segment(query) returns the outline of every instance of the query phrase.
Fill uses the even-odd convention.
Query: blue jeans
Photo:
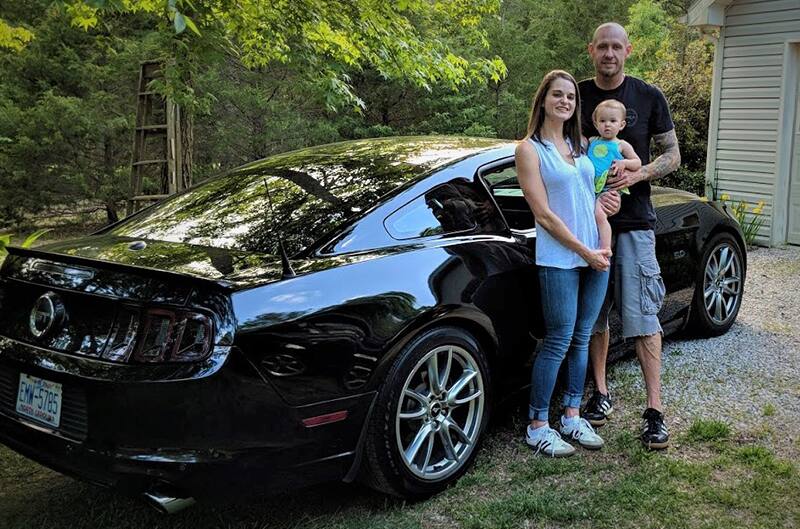
[[[566,356],[568,360],[568,386],[562,402],[565,407],[579,408],[583,394],[588,360],[588,347],[591,331],[605,299],[609,276],[609,271],[600,272],[587,267],[564,269],[549,267],[540,267],[539,272],[542,306],[546,332],[541,350],[536,358],[532,368],[529,416],[531,420],[548,421],[548,409],[560,366]]]

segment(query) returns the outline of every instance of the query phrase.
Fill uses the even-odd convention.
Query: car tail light
[[[104,359],[121,362],[127,361],[131,356],[136,344],[136,338],[141,321],[139,311],[128,308],[122,308],[119,313],[113,334],[108,347],[102,355]]]
[[[133,355],[134,361],[151,363],[156,362],[188,362],[200,360],[206,357],[211,350],[212,340],[212,321],[204,315],[197,313],[185,311],[175,311],[163,309],[149,309],[145,314],[139,335],[140,339]]]

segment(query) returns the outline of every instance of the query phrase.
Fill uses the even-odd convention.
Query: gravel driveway
[[[759,439],[783,458],[800,460],[800,247],[786,247],[758,248],[749,250],[745,297],[736,322],[727,334],[713,339],[699,339],[687,337],[665,340],[664,347],[663,378],[665,411],[673,439],[686,431],[696,419],[711,419],[727,422],[736,436],[743,440]],[[609,426],[615,424],[629,428],[644,407],[644,388],[637,360],[629,359],[617,364],[609,373],[610,390],[616,394],[615,408],[621,412]]]

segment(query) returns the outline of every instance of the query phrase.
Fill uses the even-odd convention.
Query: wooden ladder
[[[141,64],[137,95],[137,112],[133,146],[130,193],[127,205],[127,215],[132,214],[148,204],[167,197],[190,186],[190,175],[183,175],[181,160],[180,121],[180,107],[152,90],[149,85],[153,80],[163,78],[163,61],[146,61]]]

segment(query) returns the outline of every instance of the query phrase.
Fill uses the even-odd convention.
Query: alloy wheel
[[[474,357],[464,348],[454,345],[438,346],[423,356],[411,371],[404,384],[397,408],[396,421],[396,442],[403,462],[409,471],[422,480],[440,480],[458,471],[468,459],[476,444],[481,431],[483,416],[483,409],[486,404],[483,377]]]
[[[742,293],[742,269],[739,256],[737,252],[730,243],[725,242],[716,247],[710,254],[705,268],[704,279],[704,305],[708,316],[715,325],[723,325],[734,315]]]

